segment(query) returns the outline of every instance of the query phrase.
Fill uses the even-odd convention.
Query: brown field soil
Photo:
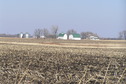
[[[88,40],[74,41],[69,40],[67,41],[63,40],[45,39],[30,39],[8,38],[0,38],[0,84],[125,84],[126,82],[126,41],[108,41],[110,40],[92,41]]]

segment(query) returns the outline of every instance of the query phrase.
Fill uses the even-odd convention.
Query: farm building
[[[57,39],[62,39],[67,40],[67,34],[63,33],[61,33],[59,34]]]
[[[92,40],[99,40],[99,38],[95,36],[90,36],[89,39]]]
[[[81,35],[79,34],[70,34],[69,37],[70,40],[81,40]]]
[[[29,38],[29,34],[27,33],[26,33],[22,36],[25,38]]]
[[[29,38],[29,34],[28,33],[22,34],[24,33],[20,33],[19,36],[19,38]]]
[[[19,36],[19,38],[23,38],[23,33],[20,33]]]
[[[41,36],[39,37],[44,39],[47,38],[43,35],[44,36]]]

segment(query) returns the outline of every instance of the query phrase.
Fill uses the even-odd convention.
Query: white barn
[[[62,39],[67,40],[67,34],[63,33],[61,33],[59,34],[57,39]]]
[[[70,40],[81,40],[81,35],[79,34],[70,34],[69,37]]]

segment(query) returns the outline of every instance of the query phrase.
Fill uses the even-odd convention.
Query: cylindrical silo
[[[19,38],[23,38],[23,33],[20,33],[19,36]]]
[[[29,34],[27,33],[25,33],[24,36],[24,38],[29,38]]]

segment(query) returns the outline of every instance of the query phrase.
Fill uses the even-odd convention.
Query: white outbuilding
[[[90,36],[89,39],[92,40],[99,40],[99,38],[95,36]]]
[[[70,34],[69,37],[70,40],[81,40],[81,35],[79,34]]]
[[[67,34],[63,33],[61,33],[59,34],[57,39],[62,39],[67,40]]]
[[[44,36],[41,36],[39,37],[44,39],[47,38],[43,35]]]

